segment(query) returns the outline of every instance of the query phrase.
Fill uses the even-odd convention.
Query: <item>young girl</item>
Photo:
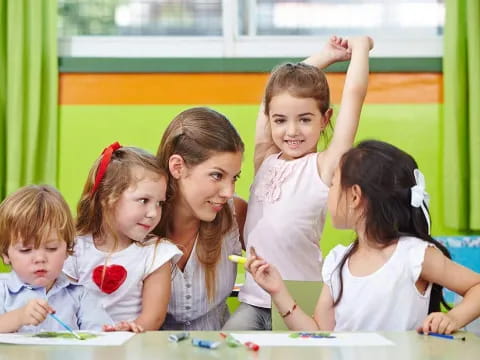
[[[368,81],[368,54],[374,43],[367,37],[347,39],[332,37],[322,52],[309,58],[303,63],[282,65],[273,72],[266,87],[264,114],[260,113],[257,123],[255,152],[254,156],[256,175],[251,190],[244,235],[247,248],[254,247],[265,256],[267,261],[277,266],[285,280],[321,280],[322,256],[319,243],[325,220],[327,196],[334,170],[341,155],[351,147],[355,136]],[[242,303],[237,311],[224,328],[228,330],[262,330],[271,329],[271,297],[257,285],[248,273],[238,298]],[[347,73],[339,112],[332,141],[326,150],[318,153],[316,149],[320,137],[328,126],[332,113],[330,106],[329,89],[325,74],[319,69],[337,61],[346,60],[352,57]]]
[[[174,118],[164,133],[157,154],[160,163],[169,170],[170,177],[164,216],[155,232],[170,239],[184,251],[173,275],[172,293],[163,329],[202,330],[220,330],[229,316],[226,300],[233,288],[236,276],[236,265],[228,260],[228,254],[241,254],[241,242],[240,235],[243,228],[246,204],[243,200],[233,196],[236,182],[240,174],[244,145],[236,130],[224,115],[207,108],[193,108],[184,111]]]
[[[0,206],[0,251],[5,263],[11,265],[12,270],[6,280],[0,280],[0,333],[13,332],[64,331],[63,326],[48,314],[55,313],[58,318],[75,330],[102,330],[102,326],[112,321],[103,308],[97,306],[97,299],[82,286],[70,282],[61,272],[65,260],[72,251],[74,240],[74,225],[70,210],[60,193],[52,187],[45,185],[40,186],[32,185],[20,189],[6,198]]]
[[[146,330],[158,330],[164,321],[169,297],[172,265],[182,253],[175,246],[167,241],[149,235],[159,222],[161,217],[166,194],[166,175],[154,156],[140,149],[131,147],[123,147],[116,143],[105,149],[91,169],[78,205],[76,230],[78,234],[74,254],[65,263],[64,272],[69,276],[85,286],[100,298],[100,304],[117,324],[106,330],[131,330],[136,332]]]
[[[296,306],[295,302],[286,289],[277,270],[258,257],[252,256],[245,265],[260,285],[269,292],[287,326],[291,329],[314,329],[344,331],[396,331],[417,329],[422,332],[452,333],[480,315],[480,275],[451,261],[445,248],[430,236],[430,220],[427,207],[428,201],[424,179],[413,158],[392,145],[377,141],[364,141],[344,155],[334,176],[328,199],[328,206],[334,226],[341,229],[354,229],[359,237],[349,246],[337,245],[326,258],[322,272],[324,285],[314,313],[313,319]],[[463,296],[463,301],[447,313],[440,312],[442,285]]]

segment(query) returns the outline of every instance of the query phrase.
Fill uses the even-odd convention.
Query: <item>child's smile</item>
[[[288,92],[284,92],[273,97],[270,103],[270,112],[269,116],[273,143],[282,151],[282,158],[289,160],[301,157],[309,153],[316,151],[318,140],[325,126],[326,120],[318,108],[316,101],[312,98],[300,98],[292,96]]]

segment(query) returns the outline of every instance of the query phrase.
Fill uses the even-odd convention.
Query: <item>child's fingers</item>
[[[420,328],[419,326],[419,328],[418,331],[424,334],[428,334],[428,333],[430,330],[431,315],[429,315],[424,321]]]
[[[257,261],[257,257],[253,255],[251,255],[251,256],[247,258],[247,260],[244,265],[244,267],[247,271],[251,272],[250,270],[252,262],[253,263],[256,259]]]
[[[108,332],[112,332],[116,330],[114,326],[107,324],[109,325],[103,325],[102,327],[102,331]]]
[[[28,315],[29,320],[28,322],[32,325],[37,325],[45,320],[48,314],[44,311],[38,308],[33,308]]]
[[[131,331],[136,333],[140,333],[144,332],[144,328],[140,325],[134,322],[131,322],[130,325]]]
[[[372,38],[368,36],[367,36],[369,43],[369,48],[370,50],[373,49],[374,45],[374,42]]]
[[[439,314],[433,314],[430,320],[428,331],[440,333],[440,324],[442,320],[442,318],[437,315]]]
[[[252,262],[249,267],[249,271],[251,272],[253,276],[256,276],[258,272],[258,268],[267,263],[263,260],[258,260],[259,259],[252,261]]]
[[[341,40],[340,45],[341,46],[345,48],[348,48],[348,40],[349,39],[345,38]]]
[[[252,247],[250,247],[250,252],[251,256],[261,260],[263,260],[263,258],[257,254],[255,249],[252,245]]]
[[[269,268],[269,264],[267,263],[264,264],[259,266],[257,270],[257,275],[263,275],[267,273]]]
[[[51,313],[55,313],[55,309],[52,308],[45,299],[34,299],[35,303],[34,307],[37,309],[41,309],[42,314],[46,314],[44,315],[46,316]]]
[[[457,330],[456,324],[454,322],[450,322],[446,328],[445,333],[447,334],[451,334]]]
[[[447,326],[448,326],[448,323],[444,317],[436,317],[435,320],[437,321],[432,321],[431,326],[433,328],[431,331],[442,334],[444,334]]]

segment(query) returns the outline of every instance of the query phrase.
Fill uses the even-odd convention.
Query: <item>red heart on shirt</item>
[[[102,265],[95,267],[92,274],[92,278],[95,284],[99,287],[101,291],[107,294],[110,294],[117,290],[124,282],[127,276],[127,271],[123,266],[119,265],[111,265],[106,267]]]

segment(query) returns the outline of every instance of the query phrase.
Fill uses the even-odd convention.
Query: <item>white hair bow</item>
[[[429,204],[429,196],[425,189],[425,180],[424,176],[419,169],[414,169],[414,175],[416,183],[411,189],[411,205],[416,208],[421,207],[427,222],[428,228],[428,234],[430,234],[430,218],[428,213],[427,208]]]

